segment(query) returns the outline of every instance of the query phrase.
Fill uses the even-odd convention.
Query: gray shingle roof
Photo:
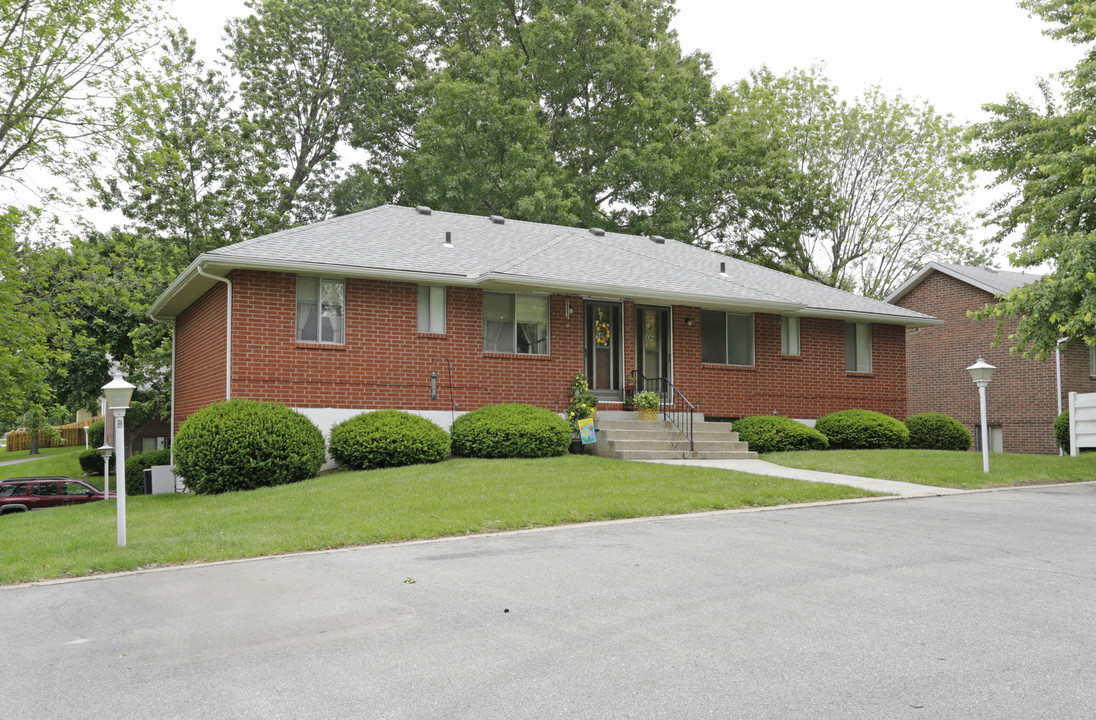
[[[716,308],[742,308],[832,317],[869,316],[872,321],[912,325],[935,324],[931,317],[671,240],[660,243],[646,237],[607,232],[599,236],[589,230],[506,219],[500,223],[486,217],[434,211],[424,215],[413,208],[388,205],[252,239],[205,253],[156,301],[152,314],[168,318],[180,312],[196,290],[184,291],[189,284],[211,283],[196,275],[195,266],[223,275],[235,267],[257,267],[357,277],[405,278],[412,282],[434,282],[490,288],[522,288],[698,305]],[[443,245],[447,232],[451,233],[452,248]],[[720,263],[726,263],[726,276],[720,275]]]
[[[886,298],[887,303],[895,303],[933,272],[941,272],[995,295],[1004,295],[1014,289],[1031,283],[1039,279],[1042,275],[1031,273],[1000,270],[982,266],[969,266],[940,262],[930,262],[913,275]]]

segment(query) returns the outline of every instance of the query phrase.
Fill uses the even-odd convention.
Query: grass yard
[[[363,472],[339,472],[287,486],[213,496],[174,495],[138,496],[127,499],[127,548],[116,547],[115,503],[105,502],[0,517],[0,584],[196,562],[237,558],[421,538],[429,538],[592,521],[865,497],[874,493],[847,487],[750,475],[714,469],[625,462],[594,457],[571,455],[539,460],[449,460],[439,464]]]
[[[934,486],[965,489],[1096,480],[1096,453],[1086,453],[1078,457],[990,453],[990,474],[983,474],[981,452],[932,451],[924,450],[828,450],[818,451],[772,453],[762,455],[760,459],[790,467],[901,481]]]
[[[83,471],[77,459],[80,453],[84,452],[85,447],[49,448],[40,450],[42,457],[30,461],[0,466],[0,480],[26,476],[63,476],[83,479],[101,489],[101,478],[83,478]],[[0,462],[30,457],[28,451],[8,452],[0,453]]]

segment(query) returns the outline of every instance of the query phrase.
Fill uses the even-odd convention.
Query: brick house
[[[604,409],[621,409],[628,375],[666,379],[711,419],[775,413],[808,420],[837,409],[866,408],[904,417],[906,328],[931,326],[938,321],[921,313],[855,295],[671,240],[411,208],[383,206],[367,211],[277,233],[214,250],[197,258],[155,302],[150,313],[159,321],[174,323],[172,423],[176,427],[195,411],[230,397],[282,402],[307,414],[322,429],[366,409],[399,408],[417,412],[447,427],[454,415],[491,403],[524,402],[563,412],[574,375],[586,374]]]
[[[892,304],[940,318],[942,325],[908,328],[906,337],[908,410],[911,415],[926,412],[942,412],[963,422],[975,434],[977,450],[981,448],[978,393],[965,368],[981,357],[997,368],[987,391],[987,415],[991,451],[1052,454],[1059,452],[1053,436],[1052,423],[1058,412],[1057,365],[1053,357],[1043,362],[1011,354],[1006,343],[994,348],[995,320],[973,321],[966,313],[980,308],[1013,289],[1037,280],[1039,275],[933,262],[922,268],[885,299]],[[1091,349],[1081,344],[1061,352],[1062,408],[1068,407],[1067,392],[1096,392]],[[1005,337],[1016,329],[1015,319],[1005,327]]]

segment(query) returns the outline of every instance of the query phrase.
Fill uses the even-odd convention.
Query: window
[[[800,347],[800,320],[798,317],[786,316],[781,316],[781,351],[783,355],[798,356],[801,354]]]
[[[1090,346],[1089,351],[1089,368],[1090,376],[1096,377],[1096,346]]]
[[[702,333],[702,361],[708,363],[752,366],[754,362],[754,319],[752,314],[728,313],[716,311],[701,311]]]
[[[301,342],[333,343],[344,344],[344,321],[345,289],[343,281],[297,276],[297,310],[296,339]]]
[[[62,494],[66,496],[87,496],[89,492],[89,488],[82,483],[76,482],[64,482],[62,485]]]
[[[848,322],[846,326],[846,371],[868,373],[872,372],[872,343],[871,324]]]
[[[418,286],[418,315],[417,328],[419,333],[427,333],[444,334],[446,330],[446,289],[442,287],[423,286]]]
[[[56,482],[41,482],[34,485],[33,495],[41,497],[52,497],[58,495],[57,484]]]
[[[548,297],[483,292],[483,351],[490,352],[547,355],[549,351],[548,342]]]

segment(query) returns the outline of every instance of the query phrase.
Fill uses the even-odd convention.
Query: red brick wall
[[[225,399],[226,323],[227,290],[223,283],[219,283],[177,317],[175,324],[175,371],[174,378],[175,392],[174,411],[176,432],[184,419],[197,410]]]
[[[1009,353],[1007,335],[1015,330],[1016,320],[1005,326],[1005,339],[1000,347],[992,347],[995,325],[994,320],[974,321],[966,316],[967,311],[977,309],[994,300],[993,295],[943,273],[933,272],[899,301],[898,305],[932,315],[944,321],[942,326],[909,330],[906,342],[908,374],[909,413],[941,412],[958,419],[974,432],[980,432],[980,415],[977,389],[965,368],[981,357],[997,368],[987,391],[987,418],[989,424],[1002,426],[1003,451],[1025,453],[1058,453],[1053,437],[1052,423],[1057,411],[1055,362],[1053,356],[1046,362],[1021,357]],[[1096,383],[1088,375],[1088,348],[1081,346],[1062,353],[1063,392],[1096,392]]]
[[[550,356],[491,354],[482,352],[482,293],[479,289],[447,288],[447,332],[443,335],[417,333],[417,284],[348,279],[346,283],[346,341],[344,346],[295,342],[295,275],[253,271],[233,272],[234,289],[233,396],[282,402],[295,407],[369,408],[387,407],[448,411],[450,383],[459,410],[470,410],[489,403],[526,402],[561,411],[565,408],[573,375],[583,372],[582,339],[583,316],[581,298],[553,295],[550,299]],[[432,370],[438,372],[438,400],[429,400],[429,376]],[[574,312],[568,319],[564,314],[564,301],[570,300]]]
[[[417,333],[417,288],[416,284],[352,279],[346,281],[346,341],[343,346],[295,342],[295,275],[283,273],[238,270],[232,274],[234,292],[232,396],[283,402],[294,407],[361,408],[395,407],[414,410],[450,410],[449,382],[460,411],[500,402],[527,402],[562,412],[573,376],[583,372],[583,305],[580,296],[550,296],[550,356],[499,355],[482,352],[482,293],[479,289],[447,288],[447,332],[443,335]],[[844,321],[805,318],[801,320],[802,356],[780,357],[779,316],[755,315],[756,367],[744,368],[700,364],[700,310],[681,306],[672,308],[674,382],[707,415],[733,417],[771,413],[811,419],[830,411],[851,408],[874,409],[902,418],[905,412],[904,329],[897,326],[873,325],[873,373],[846,373]],[[186,401],[177,403],[177,420],[223,397],[223,361],[210,371],[206,385],[196,381],[193,364],[223,355],[224,293],[216,288],[178,319],[177,394]],[[635,304],[623,302],[625,374],[635,369]],[[438,372],[438,401],[429,400],[428,382],[431,370]],[[199,347],[204,342],[203,353],[180,353],[180,347]],[[574,310],[569,318],[563,310],[568,301]],[[209,345],[220,337],[219,351]]]
[[[701,363],[701,328],[699,308],[675,307],[673,313],[675,384],[709,416],[737,417],[777,413],[784,416],[802,419],[813,419],[830,412],[853,408],[874,410],[902,419],[906,409],[904,331],[901,326],[872,324],[872,373],[850,373],[846,371],[845,322],[840,320],[800,318],[801,356],[781,356],[780,316],[755,313],[755,364],[752,368]],[[693,320],[692,327],[685,324],[686,317]]]

